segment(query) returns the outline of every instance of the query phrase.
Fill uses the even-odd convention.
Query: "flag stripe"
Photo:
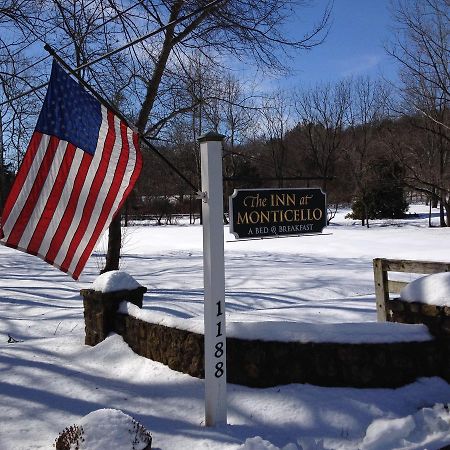
[[[44,182],[37,198],[33,206],[32,214],[28,218],[28,222],[21,236],[18,244],[19,248],[27,249],[34,232],[37,224],[41,219],[43,214],[48,214],[52,212],[45,210],[46,204],[55,184],[67,146],[67,142],[61,141],[57,141],[58,145],[55,151],[55,153],[46,178]]]
[[[24,232],[29,220],[33,220],[34,218],[33,214],[34,208],[37,203],[55,155],[59,143],[57,138],[51,137],[43,157],[42,161],[24,205],[23,206],[16,220],[14,225],[9,234],[8,243],[15,242],[17,246],[20,246],[20,240]]]
[[[142,163],[140,153],[136,151],[137,136],[121,122],[121,133],[124,152],[122,152],[121,159],[117,166],[124,169],[115,174],[111,189],[105,202],[92,236],[73,271],[74,277],[78,276],[95,246],[100,236],[105,230],[112,219],[113,213],[119,210],[135,182],[136,174],[139,173]]]
[[[86,152],[82,152],[83,155],[79,170],[74,181],[72,190],[68,204],[65,210],[61,221],[54,236],[53,237],[49,249],[47,253],[41,253],[46,261],[52,263],[55,261],[56,256],[62,247],[62,244],[67,235],[71,223],[75,214],[77,204],[83,187],[83,183],[92,161],[92,157]]]
[[[101,208],[98,214],[98,219],[89,225],[94,228],[90,234],[90,239],[86,242],[84,246],[80,246],[78,250],[83,250],[79,256],[79,261],[73,261],[77,264],[72,263],[70,269],[76,277],[81,266],[83,267],[94,248],[108,218],[116,198],[122,186],[121,187],[122,182],[127,182],[124,178],[127,168],[127,163],[132,162],[129,158],[129,145],[125,128],[124,123],[119,123],[121,139],[122,142],[120,155],[116,165],[116,169],[113,175],[112,182],[109,188]]]
[[[22,165],[19,171],[21,176],[18,175],[15,179],[7,200],[5,203],[2,214],[3,228],[7,222],[13,208],[17,203],[25,184],[28,173],[31,169],[33,161],[35,161],[42,135],[41,133],[34,133],[31,140],[27,151],[24,157]]]
[[[62,159],[55,181],[49,177],[49,178],[53,183],[53,187],[49,187],[50,194],[47,199],[41,210],[39,212],[40,218],[38,221],[28,245],[23,243],[22,247],[27,248],[27,252],[34,255],[37,255],[42,241],[54,216],[57,206],[61,198],[66,180],[71,168],[74,158],[76,150],[75,146],[64,141],[60,141],[60,147],[64,145],[66,146],[65,151],[61,153]]]
[[[87,170],[86,166],[92,158],[85,152],[75,149],[73,161],[71,165],[70,170],[67,176],[67,180],[74,180],[74,183],[70,182],[66,182],[63,188],[62,193],[51,220],[37,252],[40,255],[45,259],[54,238],[60,226],[64,231],[65,220],[67,220],[66,209],[71,208],[75,211],[75,206],[73,206],[74,186],[76,186],[77,173],[81,171],[81,178]],[[82,161],[85,161],[84,166],[82,166]],[[72,147],[71,143],[68,149]]]
[[[16,177],[9,195],[5,203],[2,215],[2,226],[4,231],[8,233],[15,223],[26,200],[43,157],[48,143],[49,137],[36,132],[33,136],[21,166]]]
[[[117,196],[113,209],[120,209],[131,191],[137,180],[139,175],[142,168],[142,156],[139,150],[139,139],[137,134],[132,132],[128,127],[127,132],[129,142],[133,145],[135,160],[134,167],[127,185],[123,184],[123,192],[121,191],[120,195]]]

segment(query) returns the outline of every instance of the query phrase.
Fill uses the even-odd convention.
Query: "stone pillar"
[[[110,292],[104,293],[90,289],[84,289],[79,292],[83,296],[85,327],[85,344],[94,346],[105,339],[109,333],[115,331],[115,316],[121,302],[126,301],[132,303],[141,308],[142,308],[143,296],[147,291],[146,287],[141,286],[133,290]]]

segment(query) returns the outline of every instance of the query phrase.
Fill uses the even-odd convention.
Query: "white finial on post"
[[[224,136],[210,132],[197,139],[200,143],[201,161],[203,236],[204,274],[204,290],[205,376],[205,426],[211,426],[227,423],[226,372],[226,348],[224,250],[223,199],[222,166],[222,143]]]

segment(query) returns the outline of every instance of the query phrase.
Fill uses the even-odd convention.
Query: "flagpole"
[[[77,72],[80,68],[72,69],[56,52],[49,44],[45,44],[44,49],[52,56],[72,75],[77,79],[80,84],[84,87],[104,106],[111,111],[131,129],[137,133],[142,141],[161,159],[184,181],[193,189],[195,193],[198,193],[198,188],[186,177],[163,155],[162,155],[146,137],[139,133],[134,125],[130,125],[128,121],[122,113],[107,100],[100,95],[94,88],[85,81],[82,78]]]

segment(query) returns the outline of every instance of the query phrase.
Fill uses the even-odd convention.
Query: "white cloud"
[[[343,76],[359,75],[368,72],[379,65],[383,59],[382,55],[372,55],[365,55],[357,56],[344,60],[340,62],[340,66],[342,67],[341,74]]]

